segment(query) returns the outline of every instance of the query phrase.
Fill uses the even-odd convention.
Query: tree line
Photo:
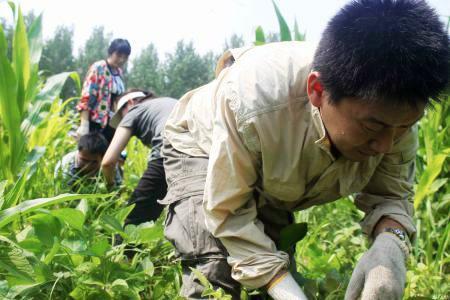
[[[216,60],[221,53],[215,53],[211,51],[203,55],[197,53],[192,41],[179,40],[173,52],[166,53],[164,59],[159,55],[156,45],[151,43],[141,50],[132,60],[128,62],[124,69],[126,84],[127,88],[139,88],[151,90],[158,95],[179,98],[186,92],[204,84],[213,79]],[[106,58],[108,47],[113,38],[112,33],[107,31],[103,26],[93,28],[89,37],[76,55],[75,53],[73,37],[75,28],[63,25],[57,27],[52,37],[45,40],[39,68],[45,77],[68,71],[76,71],[83,81],[90,65],[94,62]],[[243,37],[235,34],[224,42],[223,48],[243,47],[244,43]],[[61,98],[65,99],[70,97],[77,96],[72,82],[68,81],[62,92]],[[7,23],[4,19],[0,19],[8,40],[12,41],[11,31],[12,25]],[[36,17],[34,13],[30,13],[24,17],[26,25],[30,25]]]

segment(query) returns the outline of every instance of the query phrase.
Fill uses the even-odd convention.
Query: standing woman
[[[128,59],[131,52],[131,48],[129,42],[125,39],[114,39],[111,43],[108,49],[108,55],[107,59],[98,61],[91,65],[85,79],[80,100],[76,108],[80,111],[81,124],[77,130],[78,138],[90,132],[99,132],[111,143],[115,130],[108,124],[115,110],[115,102],[121,94],[125,92],[125,86],[121,68]]]
[[[156,220],[159,216],[164,207],[156,201],[164,198],[167,192],[167,187],[163,163],[163,159],[161,155],[162,137],[161,133],[168,117],[177,102],[176,99],[165,97],[155,97],[152,93],[141,90],[131,90],[120,97],[116,112],[111,120],[111,126],[117,128],[114,137],[107,150],[104,156],[101,164],[101,168],[106,180],[108,187],[114,185],[115,176],[114,171],[119,158],[120,154],[125,148],[132,136],[136,136],[143,144],[151,149],[149,156],[147,169],[142,176],[130,199],[129,198],[128,205],[135,204],[134,208],[128,216],[124,224],[139,224],[147,221]]]

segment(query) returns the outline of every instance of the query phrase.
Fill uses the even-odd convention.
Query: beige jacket
[[[257,206],[269,205],[293,211],[305,209],[311,206],[330,202],[357,192],[355,204],[366,214],[361,223],[364,232],[370,235],[381,216],[388,216],[403,225],[412,238],[415,234],[412,203],[415,152],[417,148],[417,128],[411,129],[396,142],[391,153],[372,157],[366,162],[352,162],[341,157],[337,159],[330,153],[330,146],[318,109],[310,105],[306,92],[306,78],[310,71],[315,46],[304,42],[284,42],[227,52],[219,61],[216,80],[186,94],[182,97],[169,118],[165,130],[165,136],[175,149],[190,155],[210,157],[204,197],[204,205],[207,227],[215,237],[220,238],[230,255],[228,260],[232,268],[232,277],[244,285],[252,288],[264,286],[281,269],[288,265],[288,257],[286,253],[278,251],[274,243],[264,232],[263,225],[257,218]],[[254,200],[254,189],[264,196]],[[228,68],[230,56],[235,59],[235,63]]]

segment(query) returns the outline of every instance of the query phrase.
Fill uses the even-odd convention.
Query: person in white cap
[[[142,176],[129,201],[129,205],[135,204],[134,208],[127,218],[124,224],[139,224],[147,221],[156,220],[159,216],[164,206],[157,203],[157,199],[163,199],[167,190],[162,158],[160,152],[162,144],[161,132],[170,113],[177,102],[176,99],[165,97],[157,97],[151,92],[140,90],[130,90],[122,95],[118,102],[117,110],[111,119],[110,124],[116,131],[102,161],[101,166],[104,175],[108,186],[114,186],[114,169],[120,158],[120,154],[125,148],[132,136],[136,136],[142,143],[151,149],[148,160],[148,165],[147,169]]]

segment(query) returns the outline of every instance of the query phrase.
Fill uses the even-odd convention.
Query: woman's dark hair
[[[102,156],[106,153],[108,146],[108,142],[105,137],[101,134],[97,132],[93,132],[82,136],[81,137],[78,143],[78,150],[80,151],[85,150],[92,154],[99,154]]]
[[[154,92],[150,90],[146,90],[135,88],[129,88],[125,93],[121,94],[119,99],[117,99],[117,102],[119,102],[121,98],[130,93],[137,92],[141,92],[146,95],[143,97],[139,97],[133,99],[139,103],[145,100],[156,98],[157,96]]]
[[[430,98],[439,102],[439,95],[448,83],[449,69],[449,38],[437,14],[425,1],[415,0],[355,0],[343,7],[328,23],[315,54],[312,68],[320,73],[319,79],[330,96],[330,102],[335,103],[344,97],[354,97],[371,101],[381,101],[387,103],[407,104],[414,105],[420,102],[427,104]]]
[[[108,51],[108,55],[112,55],[114,52],[118,52],[120,54],[130,55],[131,51],[131,47],[128,41],[129,40],[117,38],[119,39],[114,39],[109,46]]]

